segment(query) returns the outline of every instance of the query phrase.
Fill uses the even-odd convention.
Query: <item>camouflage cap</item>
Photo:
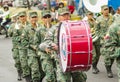
[[[86,11],[88,12],[85,14],[89,15],[93,15],[94,14],[90,11]]]
[[[43,10],[41,13],[42,18],[43,17],[47,15],[51,15],[49,10]]]
[[[29,15],[29,17],[37,17],[38,16],[37,12],[30,12]]]
[[[20,12],[19,11],[18,16],[26,16],[26,12],[24,11]]]
[[[69,14],[70,13],[68,8],[65,7],[63,8],[58,9],[58,15],[63,15],[67,13]]]
[[[107,9],[108,7],[108,5],[103,5],[102,7],[101,5],[101,10]]]

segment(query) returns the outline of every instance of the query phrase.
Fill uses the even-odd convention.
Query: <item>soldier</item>
[[[102,15],[98,17],[96,21],[97,23],[97,28],[96,26],[98,36],[100,37],[101,52],[101,53],[104,57],[105,66],[107,71],[107,76],[110,78],[114,77],[113,76],[111,68],[112,65],[114,60],[112,59],[110,59],[109,54],[106,53],[104,46],[105,42],[104,44],[104,38],[106,35],[106,31],[107,33],[108,28],[113,22],[113,16],[109,14],[109,9],[107,5],[103,5],[101,8]]]
[[[19,81],[22,80],[22,70],[20,60],[19,49],[18,48],[19,44],[18,46],[19,41],[18,37],[19,37],[17,33],[17,29],[18,30],[16,26],[16,22],[12,24],[8,30],[9,36],[12,37],[12,42],[13,46],[12,51],[12,55],[15,62],[15,66],[17,70],[18,74],[18,77],[17,78]],[[18,15],[14,16],[14,17],[18,17],[16,16]]]
[[[114,20],[115,22],[117,18],[120,17],[120,7],[118,7],[115,14],[114,15]]]
[[[116,59],[117,66],[118,72],[118,76],[119,82],[120,82],[120,38],[119,40],[120,36],[120,17],[118,17],[115,22],[111,25],[108,31],[106,38],[105,37],[106,42],[105,47],[109,53],[113,53],[111,54],[110,55],[111,59]]]
[[[87,20],[90,26],[91,31],[93,39],[93,53],[92,66],[92,70],[93,74],[97,74],[99,72],[99,68],[98,70],[97,66],[100,56],[100,41],[98,37],[97,38],[95,31],[96,33],[96,27],[95,29],[96,23],[96,22],[93,16],[93,13],[89,11],[87,13],[87,17],[88,19]]]
[[[23,32],[27,25],[28,25],[26,12],[24,10],[23,12],[19,12],[18,17],[19,20],[17,21],[16,25],[16,29],[18,29],[17,33],[19,37],[18,36],[19,42],[18,46],[19,44],[19,48],[20,60],[23,74],[23,78],[25,78],[26,82],[30,82],[31,77],[30,76],[30,70],[28,66],[28,63],[27,58],[28,60],[27,51],[27,42],[25,38],[22,36],[24,36]]]
[[[44,72],[45,72],[46,76],[46,82],[55,82],[55,74],[53,65],[53,61],[50,54],[51,53],[47,53],[43,51],[39,51],[40,61],[41,64]],[[43,10],[41,13],[42,20],[42,24],[41,24],[40,28],[37,29],[37,31],[35,35],[35,43],[38,45],[40,45],[41,41],[42,43],[45,37],[46,32],[52,27],[51,22],[51,16],[50,11],[46,10]]]
[[[23,36],[26,40],[28,44],[27,43],[28,51],[28,64],[30,68],[31,72],[32,81],[35,82],[40,82],[38,81],[42,82],[41,81],[43,77],[43,73],[41,68],[39,64],[38,49],[37,51],[36,45],[34,41],[34,37],[35,35],[36,29],[40,27],[40,24],[38,24],[38,16],[37,12],[31,12],[30,11],[29,16],[30,23],[26,26],[27,28],[26,27],[23,33],[24,36]]]
[[[59,23],[54,26],[46,33],[45,42],[44,42],[40,45],[40,49],[43,51],[48,52],[46,53],[51,52],[51,49],[53,50],[54,50],[54,54],[52,54],[56,63],[55,66],[56,64],[56,73],[57,71],[56,76],[57,74],[56,78],[57,76],[57,81],[60,82],[70,82],[71,78],[72,75],[73,81],[74,82],[86,82],[86,75],[82,73],[84,72],[69,72],[63,73],[61,68],[60,65],[60,61],[59,63],[60,60],[58,56],[57,57],[58,49],[58,44],[57,46],[58,42],[57,37],[59,27],[61,23],[61,21],[70,20],[70,14],[68,9],[66,8],[62,8],[58,10],[58,17]],[[50,46],[52,48],[50,49],[49,48]]]

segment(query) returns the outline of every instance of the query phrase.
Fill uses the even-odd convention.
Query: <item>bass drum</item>
[[[74,71],[86,71],[90,69],[92,62],[92,37],[90,33],[90,29],[88,23],[85,21],[64,21],[60,26],[58,33],[59,31],[59,51],[61,63],[62,68],[63,72]]]

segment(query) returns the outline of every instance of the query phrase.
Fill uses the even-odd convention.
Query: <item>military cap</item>
[[[87,11],[86,15],[87,14],[88,15],[92,15],[93,13],[91,11]]]
[[[65,7],[63,8],[58,9],[58,15],[63,15],[67,13],[69,14],[70,13],[68,8]]]
[[[41,13],[42,18],[43,17],[47,15],[51,15],[49,10],[43,10]]]
[[[101,10],[107,9],[108,7],[108,5],[103,5],[102,7],[101,5]]]
[[[26,12],[24,11],[20,12],[19,11],[18,16],[26,16]]]
[[[29,17],[37,17],[38,16],[37,12],[30,12],[29,15]]]

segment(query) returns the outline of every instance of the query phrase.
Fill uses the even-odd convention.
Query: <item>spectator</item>
[[[6,33],[6,37],[8,37],[8,33],[6,27],[5,27],[11,20],[10,15],[9,8],[6,4],[3,8],[4,10],[2,15],[0,15],[0,33],[2,29],[4,29]]]

